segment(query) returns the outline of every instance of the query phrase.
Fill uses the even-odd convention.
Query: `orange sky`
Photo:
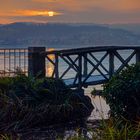
[[[75,22],[102,23],[140,23],[140,0],[0,0],[0,23],[21,22],[29,21],[32,22]],[[49,16],[52,15],[53,10],[53,16]]]

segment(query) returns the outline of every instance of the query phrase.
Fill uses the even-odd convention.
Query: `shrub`
[[[118,74],[111,78],[111,79],[108,83],[104,85],[104,91],[103,96],[106,100],[107,102],[110,106],[111,111],[111,115],[117,118],[122,116],[123,117],[131,121],[136,121],[140,119],[140,64],[136,64],[136,65],[129,66],[129,67],[123,70],[122,71],[120,74]]]
[[[0,115],[0,130],[9,130],[13,129],[16,130],[35,127],[40,127],[54,124],[58,123],[62,123],[87,117],[91,112],[93,108],[93,107],[90,100],[87,96],[81,95],[68,88],[67,87],[61,80],[51,78],[47,78],[37,79],[32,77],[28,77],[24,75],[18,75],[18,76],[11,78],[6,78],[0,79],[0,88],[1,86],[0,95],[0,108],[1,106]],[[5,86],[7,88],[2,88]]]

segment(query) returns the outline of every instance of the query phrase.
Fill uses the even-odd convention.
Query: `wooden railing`
[[[138,46],[122,46],[124,47],[116,46],[104,46],[100,47],[95,47],[83,48],[64,50],[46,52],[46,59],[52,64],[54,68],[51,77],[62,79],[66,82],[65,83],[71,87],[76,87],[80,88],[85,87],[92,85],[101,84],[109,80],[112,76],[114,74],[118,73],[123,69],[133,63],[139,62],[140,60],[140,47]],[[60,67],[61,60],[62,61],[69,67],[62,72],[60,72],[61,65]],[[73,77],[65,78],[66,74],[67,76],[72,69],[75,74]],[[120,66],[116,67],[117,63],[116,65],[115,59],[121,63]],[[50,59],[49,55],[54,55],[54,59],[52,60]],[[124,59],[125,53],[126,52],[128,53],[126,57]],[[130,62],[133,58],[133,62],[131,64]],[[98,56],[100,53],[100,57]]]
[[[42,71],[42,76],[49,76],[52,77],[64,80],[65,83],[69,86],[73,88],[74,87],[80,88],[85,87],[92,85],[101,84],[107,81],[111,78],[113,74],[119,73],[124,68],[129,66],[132,59],[133,59],[133,63],[139,62],[140,60],[140,47],[138,46],[103,46],[99,47],[92,47],[84,48],[70,49],[62,50],[46,51],[44,47],[42,50],[38,51],[38,48],[33,48],[35,49],[33,54],[35,58],[32,57],[35,61],[34,69],[35,73],[31,73],[34,75],[38,72]],[[52,73],[48,75],[44,75],[46,74],[46,72],[45,68],[48,67],[48,64],[51,64],[52,69]],[[120,66],[116,67],[116,63],[115,59],[120,62]],[[128,55],[126,56],[125,52],[128,52]],[[38,58],[36,57],[38,52]],[[37,63],[38,61],[38,65],[37,67]],[[30,72],[32,71],[31,69]]]
[[[98,46],[96,47],[92,47],[72,49],[55,50],[49,51],[44,47],[30,47],[27,49],[1,49],[0,52],[0,60],[2,65],[3,63],[3,68],[1,68],[1,72],[8,73],[8,70],[12,72],[18,67],[22,69],[23,71],[27,72],[28,69],[28,74],[35,76],[45,77],[45,76],[49,77],[53,77],[58,79],[62,79],[66,84],[68,86],[72,88],[77,88],[81,89],[83,87],[87,87],[90,85],[102,84],[110,79],[113,75],[118,73],[125,68],[134,63],[140,62],[140,46]]]
[[[12,76],[16,73],[15,72],[21,71],[26,74],[28,73],[28,49],[20,48],[0,48],[0,76]]]

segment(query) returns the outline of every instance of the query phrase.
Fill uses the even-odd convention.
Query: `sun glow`
[[[46,68],[47,76],[50,77],[52,76],[54,69],[54,65],[49,61],[47,61],[47,67]],[[48,55],[49,59],[53,61],[55,60],[55,56],[53,54],[49,54],[51,55]],[[53,48],[48,48],[47,50],[48,52],[51,51],[49,52],[56,50]]]
[[[48,14],[50,17],[54,16],[54,12],[53,11],[49,11]]]
[[[36,10],[23,10],[19,11],[15,11],[15,15],[18,16],[47,16],[51,17],[54,16],[61,15],[61,13],[53,11],[49,11],[45,10],[46,11]]]

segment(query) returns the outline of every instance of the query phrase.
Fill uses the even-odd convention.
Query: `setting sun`
[[[48,16],[52,17],[53,15],[54,17],[54,12],[53,11],[49,11],[48,14]]]

